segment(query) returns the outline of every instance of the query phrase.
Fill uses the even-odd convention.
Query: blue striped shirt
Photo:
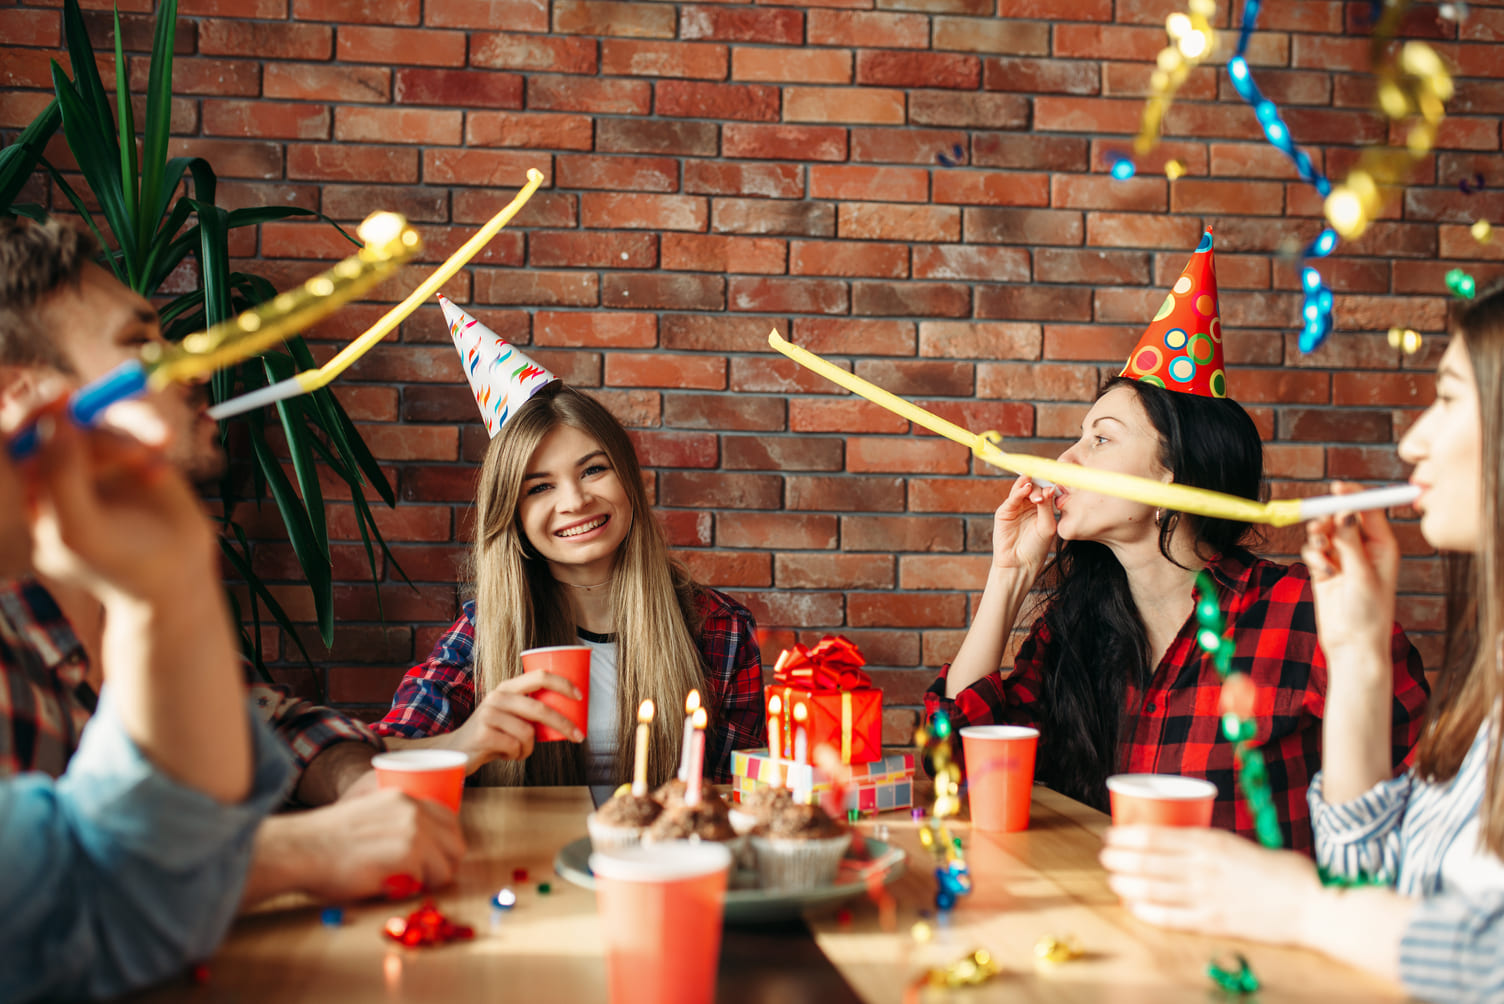
[[[1498,1000],[1504,997],[1504,863],[1486,850],[1459,842],[1465,832],[1476,840],[1477,827],[1472,825],[1480,809],[1487,774],[1488,728],[1483,727],[1453,778],[1445,783],[1429,783],[1410,772],[1381,783],[1350,802],[1332,806],[1323,799],[1323,776],[1318,773],[1308,792],[1318,865],[1345,879],[1369,875],[1391,882],[1400,894],[1420,899],[1400,944],[1400,975],[1408,991],[1427,1000]]]

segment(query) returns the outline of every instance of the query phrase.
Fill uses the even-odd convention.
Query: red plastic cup
[[[458,813],[460,807],[468,756],[457,750],[417,748],[396,751],[375,755],[371,761],[380,788],[396,788],[413,797],[438,802]]]
[[[964,753],[971,822],[977,830],[1011,832],[1027,830],[1039,731],[1028,727],[1003,725],[966,726],[960,730]]]
[[[557,646],[531,649],[521,652],[524,671],[543,670],[568,679],[582,695],[581,700],[575,700],[552,690],[542,689],[533,692],[529,695],[563,714],[583,732],[588,730],[590,663],[591,650],[586,646]],[[539,742],[558,741],[572,741],[572,737],[546,725],[535,724],[535,740]]]
[[[721,938],[725,894],[732,857],[724,845],[705,842],[669,841],[591,854],[588,862],[596,880],[598,912],[606,953],[609,1004],[710,1004],[714,999]]]
[[[1151,825],[1181,827],[1206,827],[1210,825],[1217,789],[1211,782],[1201,779],[1165,774],[1124,774],[1111,776],[1107,779],[1113,824],[1118,826],[1137,825]]]

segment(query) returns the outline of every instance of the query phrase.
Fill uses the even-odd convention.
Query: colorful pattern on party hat
[[[1131,354],[1121,375],[1171,390],[1217,398],[1228,396],[1212,247],[1212,232],[1208,227],[1191,259]]]
[[[533,394],[557,378],[441,294],[437,294],[468,381],[490,436],[494,437],[506,422]]]

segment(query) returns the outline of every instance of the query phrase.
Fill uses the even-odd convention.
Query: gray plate
[[[737,873],[725,900],[725,922],[732,925],[765,923],[799,917],[809,908],[836,903],[866,894],[868,881],[861,875],[843,867],[834,884],[805,890],[765,890],[746,887],[755,882],[755,874],[743,871]],[[554,861],[554,872],[572,883],[590,889],[595,888],[595,879],[588,866],[591,844],[588,836],[567,844],[557,854]],[[867,857],[871,859],[871,866],[885,868],[882,879],[884,884],[891,883],[904,872],[905,852],[870,837],[865,839]]]

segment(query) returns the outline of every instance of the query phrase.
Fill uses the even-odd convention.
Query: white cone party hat
[[[536,392],[557,378],[443,295],[437,294],[466,375],[490,436],[494,438],[509,418]]]

